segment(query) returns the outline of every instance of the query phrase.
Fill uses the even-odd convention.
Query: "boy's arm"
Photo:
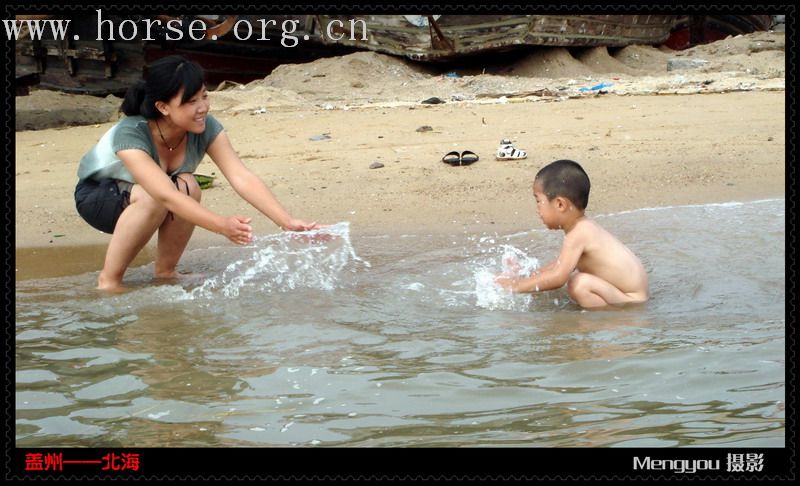
[[[499,285],[516,293],[526,293],[556,289],[562,287],[568,280],[571,273],[576,267],[585,247],[584,239],[579,231],[574,231],[565,236],[558,259],[541,269],[536,271],[529,278],[516,278],[500,276],[495,279]]]
[[[558,260],[551,262],[543,267],[538,268],[533,271],[530,273],[530,277],[552,270],[553,267],[557,264]]]

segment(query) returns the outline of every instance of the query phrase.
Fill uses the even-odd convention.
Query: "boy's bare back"
[[[562,255],[565,251],[579,251],[575,269],[580,272],[593,275],[607,282],[623,293],[636,300],[646,300],[648,296],[648,276],[640,259],[626,246],[618,239],[594,221],[585,217],[578,221],[565,237]]]

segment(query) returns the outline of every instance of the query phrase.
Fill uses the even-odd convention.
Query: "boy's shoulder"
[[[577,221],[570,232],[565,236],[576,242],[581,241],[588,243],[600,235],[608,234],[608,232],[597,222],[587,217],[583,217]]]
[[[602,226],[593,219],[586,216],[582,216],[576,223],[573,228],[573,231],[590,232],[605,231]]]

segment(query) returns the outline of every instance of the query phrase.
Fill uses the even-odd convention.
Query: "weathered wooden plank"
[[[643,44],[657,44],[667,39],[677,16],[663,15],[612,15],[590,16],[544,15],[510,16],[461,16],[440,16],[434,28],[427,26],[420,27],[412,24],[402,16],[365,16],[361,17],[333,16],[318,16],[320,24],[320,36],[323,42],[347,44],[396,55],[404,55],[414,59],[429,60],[452,57],[463,54],[514,47],[522,45],[573,46],[622,46],[636,43]],[[363,21],[366,26],[368,41],[350,37],[349,26],[351,20]],[[328,38],[326,32],[328,24],[339,26],[338,32],[346,35],[341,39]]]

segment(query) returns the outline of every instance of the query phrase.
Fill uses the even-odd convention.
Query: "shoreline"
[[[15,281],[21,281],[62,277],[99,272],[102,267],[102,260],[107,244],[93,244],[91,245],[75,245],[63,247],[17,247],[15,251],[16,273]],[[355,236],[364,238],[385,237],[429,236],[436,237],[464,234],[476,235],[492,232],[502,237],[539,230],[546,230],[541,225],[515,228],[501,228],[483,225],[484,231],[480,231],[476,227],[447,231],[443,229],[411,232],[403,231],[376,233],[351,232],[351,237]],[[602,218],[640,211],[653,211],[685,207],[699,207],[713,205],[747,204],[785,200],[785,194],[752,199],[709,202],[623,209],[600,214],[592,214],[591,218]],[[194,238],[187,248],[187,252],[234,244],[214,238],[211,234],[209,238]],[[131,268],[152,264],[155,257],[154,246],[150,244],[132,261]],[[51,264],[52,258],[58,258],[60,266],[53,268]]]

